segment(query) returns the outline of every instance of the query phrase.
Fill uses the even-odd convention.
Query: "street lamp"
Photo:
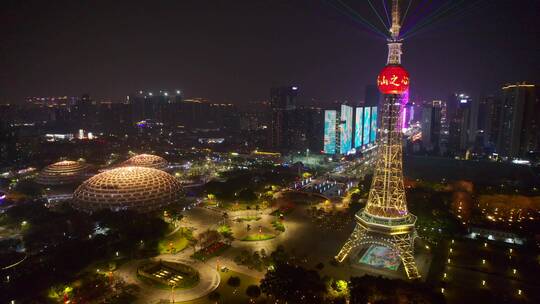
[[[170,282],[172,283],[169,283],[171,287],[171,303],[172,303],[176,302],[174,300],[174,289],[176,285],[174,282]]]

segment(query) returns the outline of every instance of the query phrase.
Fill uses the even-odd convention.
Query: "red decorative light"
[[[401,66],[397,65],[389,65],[384,68],[380,73],[377,80],[378,87],[381,93],[386,94],[402,94],[406,92],[409,88],[409,75],[407,71]]]

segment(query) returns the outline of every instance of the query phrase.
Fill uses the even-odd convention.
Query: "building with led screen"
[[[344,155],[349,153],[352,149],[352,144],[353,112],[353,108],[349,106],[345,105],[341,105],[341,117],[340,140],[340,154]]]
[[[336,154],[336,123],[337,111],[333,110],[325,110],[324,113],[324,146],[323,144],[325,154]]]
[[[356,108],[355,119],[355,130],[354,147],[357,149],[361,147],[362,145],[362,131],[363,127],[362,123],[363,119],[363,109],[362,107],[358,107]]]
[[[133,166],[153,168],[162,170],[167,169],[168,163],[164,158],[154,155],[148,154],[141,154],[132,157],[124,162],[121,166]]]
[[[181,185],[174,177],[163,171],[151,168],[141,167],[120,167],[96,175],[86,181],[76,189],[73,195],[73,204],[74,208],[88,212],[91,212],[104,209],[109,209],[114,211],[125,210],[134,210],[140,212],[146,212],[158,209],[169,204],[180,202],[181,194]]]
[[[370,137],[371,117],[371,109],[370,107],[366,107],[364,108],[363,125],[363,144],[365,145],[370,142]]]
[[[49,185],[51,186],[56,185],[73,184],[84,180],[84,175],[87,171],[89,167],[86,163],[78,161],[73,161],[65,160],[50,165],[44,168],[38,175],[35,181],[40,184],[45,185]]]
[[[377,107],[371,107],[371,128],[370,141],[371,143],[375,143],[376,139],[377,129]]]

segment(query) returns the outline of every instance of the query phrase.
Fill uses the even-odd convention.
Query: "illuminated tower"
[[[402,156],[401,110],[406,103],[406,95],[409,85],[409,77],[407,72],[401,65],[401,48],[402,42],[399,38],[400,24],[399,19],[398,0],[394,0],[392,8],[392,25],[390,32],[388,62],[386,66],[379,75],[377,80],[379,89],[384,95],[384,100],[381,110],[381,124],[377,138],[378,154],[372,183],[366,207],[358,212],[355,216],[357,224],[353,232],[336,257],[339,262],[343,261],[350,253],[368,245],[378,245],[387,247],[399,254],[408,278],[415,279],[420,277],[414,258],[414,240],[416,236],[415,225],[416,217],[408,212],[407,208],[403,181]]]

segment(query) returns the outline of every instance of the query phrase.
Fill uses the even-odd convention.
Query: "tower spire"
[[[391,38],[388,41],[388,46],[389,50],[387,62],[388,65],[401,65],[401,58],[402,52],[401,48],[402,44],[402,40],[399,39],[400,30],[401,28],[400,23],[399,4],[399,0],[393,0],[392,5],[392,25],[390,29]]]
[[[397,40],[399,36],[401,26],[400,25],[399,3],[399,1],[397,0],[393,0],[392,7],[392,25],[390,30],[392,39]]]

